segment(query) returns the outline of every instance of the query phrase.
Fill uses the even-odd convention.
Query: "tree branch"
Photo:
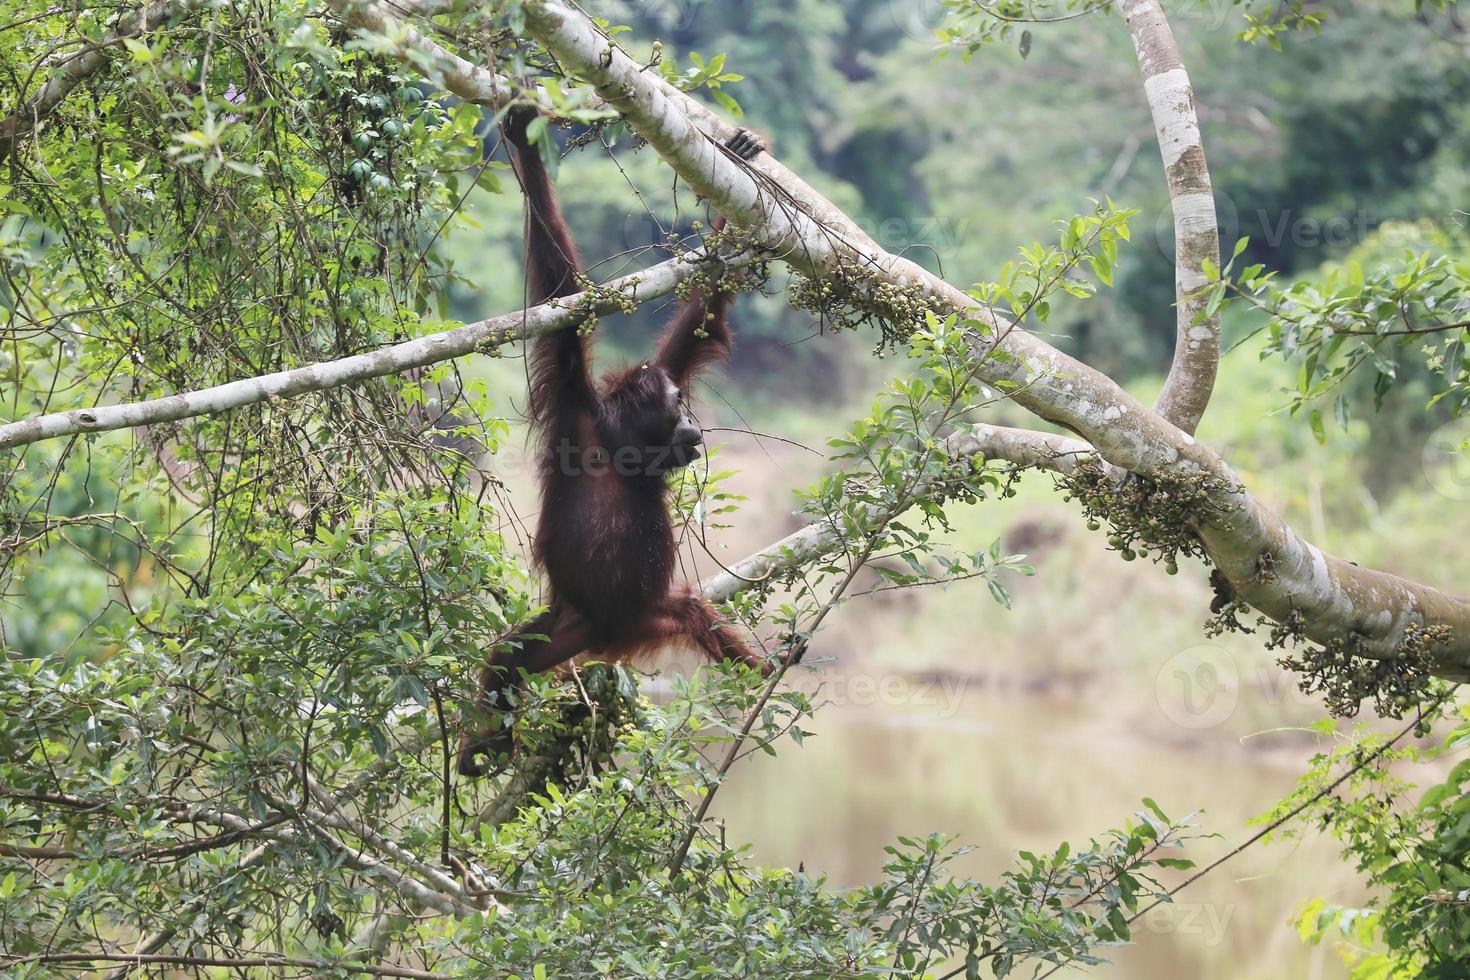
[[[1208,404],[1217,375],[1220,346],[1220,315],[1204,316],[1208,301],[1204,263],[1221,266],[1215,204],[1191,84],[1178,46],[1158,0],[1123,0],[1121,7],[1133,39],[1163,161],[1174,221],[1176,317],[1177,323],[1175,358],[1154,410],[1186,432],[1193,434]]]
[[[130,956],[131,962],[108,972],[102,980],[121,980],[131,974],[134,967],[140,964],[136,957],[152,954],[166,945],[177,934],[178,928],[175,924],[168,924],[141,939]],[[255,847],[239,861],[236,867],[237,873],[247,871],[264,863],[274,853],[268,843],[262,843]],[[207,893],[194,896],[174,918],[175,922],[187,921],[189,914],[205,905],[209,897]]]
[[[433,334],[371,352],[147,401],[53,413],[0,425],[0,449],[66,436],[156,424],[224,412],[274,399],[284,399],[404,372],[479,351],[484,353],[516,340],[524,340],[581,323],[590,312],[605,314],[620,311],[629,298],[637,304],[673,292],[680,281],[717,260],[698,250],[555,302],[498,316],[454,329]],[[749,262],[752,256],[742,255],[724,261],[725,267],[736,268]]]
[[[19,104],[0,124],[0,162],[4,161],[16,148],[24,137],[35,132],[77,86],[89,77],[99,72],[107,63],[107,49],[125,40],[150,32],[167,20],[190,7],[186,0],[156,0],[120,18],[108,33],[61,60],[35,95]]]
[[[377,875],[387,879],[405,900],[452,915],[471,915],[480,911],[462,898],[463,892],[456,883],[449,892],[414,877],[405,871],[366,853],[362,849],[350,847],[318,830],[316,835],[323,838],[340,854],[343,865],[358,871]],[[263,830],[253,828],[249,821],[230,813],[206,808],[189,810],[188,819],[212,825],[258,835],[284,844],[294,842],[302,832],[292,827]],[[333,817],[304,808],[301,813],[315,824],[323,826],[334,824]],[[364,841],[370,847],[372,841]]]
[[[720,152],[710,134],[722,139],[729,127],[691,99],[617,49],[584,15],[560,0],[526,0],[527,26],[570,73],[592,84],[680,176],[733,222],[748,229],[798,269],[820,275],[845,260],[864,270],[875,283],[903,288],[917,285],[941,312],[959,312],[979,322],[973,345],[980,378],[1011,392],[1014,401],[1083,435],[1109,463],[1147,477],[1196,482],[1208,495],[1193,524],[1206,550],[1241,598],[1274,620],[1298,622],[1305,637],[1318,642],[1352,641],[1365,656],[1396,657],[1410,627],[1446,627],[1426,650],[1440,675],[1460,679],[1470,676],[1470,603],[1427,586],[1336,559],[1310,544],[1250,494],[1220,456],[1138,402],[1108,378],[1022,330],[1014,329],[966,294],[909,261],[876,248],[827,200],[804,186],[767,153],[746,165]]]
[[[1009,323],[914,263],[880,249],[842,212],[766,153],[748,165],[729,156],[718,146],[734,129],[616,48],[582,14],[559,0],[528,0],[525,7],[529,28],[572,73],[592,83],[692,187],[735,223],[748,229],[797,269],[820,276],[842,263],[862,269],[872,286],[918,287],[938,312],[959,312],[977,323],[972,345],[980,379],[1008,390],[1016,403],[1082,434],[1108,463],[1148,478],[1196,481],[1209,495],[1192,523],[1207,551],[1242,599],[1272,618],[1298,620],[1306,637],[1323,643],[1354,639],[1364,654],[1395,657],[1409,627],[1448,627],[1448,635],[1428,648],[1437,673],[1454,678],[1470,677],[1470,601],[1329,556],[1310,544],[1248,493],[1221,457],[1123,391],[1112,380]],[[136,405],[72,411],[0,426],[0,448],[53,437],[190,417],[399,372],[571,324],[580,317],[564,306],[507,315],[377,352]],[[443,50],[417,34],[405,34],[400,57],[416,65]],[[664,292],[673,287],[672,265],[687,258],[641,273],[640,299],[656,295],[651,277],[662,269]],[[462,84],[484,82],[484,69],[474,69]]]
[[[1072,438],[1020,429],[988,425],[976,425],[969,429],[955,432],[944,440],[940,452],[954,460],[980,455],[987,459],[1001,459],[1025,468],[1042,468],[1064,473],[1071,471],[1082,457],[1096,454],[1088,444]],[[846,538],[830,522],[817,520],[774,543],[730,565],[701,584],[704,595],[713,601],[723,601],[785,571],[802,566],[837,549]],[[934,490],[932,483],[915,487],[914,498],[921,498]],[[896,515],[871,514],[870,523],[877,524]]]
[[[461,58],[410,26],[400,15],[417,13],[426,17],[438,12],[432,5],[407,2],[388,5],[350,0],[328,0],[328,6],[349,25],[392,40],[388,53],[423,70],[426,64],[434,67],[445,89],[467,101],[496,107],[508,101],[516,89],[506,78]],[[4,161],[27,135],[34,133],[79,84],[102,70],[107,63],[107,49],[129,39],[151,32],[169,19],[194,7],[194,0],[155,0],[120,18],[106,35],[62,59],[36,94],[19,105],[0,123],[0,161]]]
[[[296,957],[269,955],[238,957],[206,957],[202,956],[134,954],[94,952],[90,953],[42,954],[18,957],[0,961],[0,968],[9,968],[29,964],[79,964],[97,962],[119,962],[139,966],[152,964],[163,965],[215,967],[233,970],[255,967],[280,969],[284,967],[303,968],[329,973],[337,971],[383,977],[410,978],[417,980],[450,980],[452,975],[401,967],[373,966],[348,962],[334,962]]]
[[[436,12],[432,6],[410,2],[384,4],[354,0],[327,0],[327,6],[347,23],[359,29],[392,40],[387,53],[422,72],[427,64],[439,75],[434,80],[442,84],[446,90],[469,102],[498,107],[508,101],[517,88],[508,79],[462,58],[425,36],[397,15],[407,13],[430,15]]]

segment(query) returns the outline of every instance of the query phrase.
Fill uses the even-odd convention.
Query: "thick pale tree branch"
[[[1046,469],[1061,473],[1071,472],[1082,458],[1097,455],[1088,444],[1069,437],[1021,429],[981,424],[953,433],[944,440],[941,449],[946,456],[957,460],[979,455],[987,459],[1005,460],[1023,468]],[[847,539],[832,521],[816,520],[774,543],[728,566],[724,570],[700,583],[704,595],[712,600],[725,601],[753,586],[833,552]],[[892,515],[874,514],[870,523],[876,526]],[[929,487],[916,487],[915,497],[924,497],[929,491]]]
[[[1098,455],[1088,443],[1070,436],[996,425],[979,424],[949,439],[953,451],[962,455],[979,454],[988,459],[1005,461],[1022,468],[1043,469],[1062,474],[1071,474],[1085,458],[1097,459]]]
[[[821,275],[841,265],[862,270],[873,287],[918,288],[939,312],[958,312],[978,323],[974,341],[977,376],[993,385],[1007,386],[1016,402],[1083,435],[1107,462],[1149,479],[1192,482],[1208,494],[1192,523],[1211,558],[1244,600],[1276,620],[1294,619],[1307,637],[1322,642],[1355,641],[1362,653],[1397,656],[1409,627],[1443,627],[1428,650],[1440,674],[1461,679],[1470,674],[1470,602],[1412,582],[1325,555],[1247,493],[1226,463],[1210,449],[1134,399],[1105,376],[978,306],[971,297],[911,262],[881,250],[840,211],[766,153],[745,165],[718,146],[734,129],[616,48],[580,12],[556,0],[528,0],[525,8],[530,28],[571,73],[591,83],[697,192],[803,272]],[[401,371],[467,353],[509,329],[512,338],[564,327],[575,319],[571,311],[543,307],[354,358],[148,403],[47,416],[0,427],[0,448],[55,436],[183,418]],[[442,58],[442,50],[420,37],[424,49],[407,48],[398,55],[415,66]],[[646,271],[639,298],[652,295]]]
[[[1171,369],[1154,409],[1183,431],[1193,434],[1206,408],[1216,379],[1220,348],[1220,314],[1207,315],[1205,263],[1221,266],[1215,204],[1191,84],[1176,41],[1158,0],[1124,0],[1121,7],[1134,43],[1164,165],[1174,224],[1176,315],[1176,347]]]
[[[55,65],[46,81],[34,95],[17,106],[0,124],[0,161],[6,160],[24,137],[36,131],[78,85],[101,70],[107,63],[108,49],[126,40],[149,32],[177,14],[189,9],[189,4],[180,0],[157,0],[121,17],[110,31],[78,52],[67,55]]]
[[[406,0],[392,4],[346,0],[326,0],[327,6],[347,23],[359,29],[388,39],[387,53],[422,73],[438,75],[434,80],[454,95],[471,102],[492,106],[503,105],[517,90],[508,80],[494,72],[465,60],[432,40],[404,21],[400,15],[415,13],[429,16],[437,11],[435,7]]]
[[[516,311],[363,354],[151,400],[53,413],[0,425],[0,449],[60,437],[169,422],[223,412],[276,399],[284,399],[405,372],[476,352],[487,352],[508,343],[577,325],[592,311],[602,314],[620,311],[629,299],[639,304],[673,292],[681,280],[714,263],[700,249],[587,291],[522,311]],[[749,254],[723,260],[726,267],[735,268],[750,262]]]
[[[685,111],[692,100],[619,50],[583,14],[558,0],[527,0],[527,26],[573,75],[592,84],[686,181],[732,221],[747,228],[798,269],[821,275],[843,262],[857,264],[877,284],[920,287],[941,311],[959,311],[989,327],[976,335],[977,376],[993,384],[1013,386],[1014,400],[1049,420],[1066,424],[1093,444],[1107,462],[1148,478],[1191,482],[1208,494],[1193,523],[1208,553],[1242,599],[1275,620],[1294,620],[1307,638],[1328,644],[1351,641],[1364,655],[1398,657],[1408,628],[1438,628],[1428,651],[1438,673],[1455,679],[1470,676],[1470,602],[1429,587],[1329,556],[1305,540],[1247,492],[1226,462],[1191,436],[1138,402],[1105,376],[1020,329],[1012,329],[964,293],[914,264],[846,231],[852,225],[832,204],[802,185],[766,153],[747,166],[720,152],[717,142],[728,128],[704,108]]]

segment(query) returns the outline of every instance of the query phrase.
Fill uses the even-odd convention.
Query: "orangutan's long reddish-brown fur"
[[[538,446],[541,506],[532,555],[549,582],[549,610],[525,626],[513,649],[493,656],[482,674],[479,707],[488,721],[506,707],[505,693],[516,685],[519,671],[544,672],[586,651],[608,660],[625,660],[686,638],[713,660],[734,659],[764,670],[764,662],[691,585],[674,582],[676,551],[665,475],[697,459],[702,433],[688,411],[688,391],[699,371],[728,357],[731,341],[725,315],[731,297],[722,291],[707,297],[696,290],[682,306],[666,329],[653,359],[593,382],[588,363],[589,341],[572,328],[537,338],[531,352],[529,409]],[[537,112],[518,109],[510,113],[502,129],[511,145],[526,204],[526,281],[531,305],[577,292],[580,260],[542,162],[526,131]],[[485,773],[479,758],[508,748],[508,727],[492,725],[462,739],[458,772],[471,777]],[[748,161],[765,147],[743,130],[725,145],[732,153]]]

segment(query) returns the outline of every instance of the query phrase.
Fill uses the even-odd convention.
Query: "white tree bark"
[[[1000,426],[979,425],[954,433],[944,441],[943,452],[951,458],[967,458],[975,455],[1008,461],[1022,467],[1047,469],[1062,473],[1071,472],[1083,457],[1098,455],[1085,443],[1064,436]],[[845,540],[839,529],[827,521],[815,521],[776,542],[730,565],[700,584],[705,597],[718,601],[728,600],[741,592],[786,570],[805,565],[836,550]],[[874,514],[873,523],[892,515]],[[920,486],[916,495],[922,497],[925,490]]]
[[[219,413],[275,399],[284,399],[404,372],[479,351],[488,352],[504,344],[575,326],[586,318],[586,310],[579,305],[590,297],[585,291],[549,304],[497,316],[455,329],[433,334],[371,352],[147,401],[58,412],[0,425],[0,450],[56,437],[150,425]],[[704,251],[698,250],[604,284],[593,307],[600,315],[622,309],[611,297],[621,293],[639,303],[673,292],[679,282],[707,264]],[[724,261],[726,267],[738,267],[751,261],[747,254]]]
[[[1177,44],[1158,0],[1126,0],[1120,5],[1132,35],[1164,165],[1174,222],[1176,314],[1176,348],[1170,372],[1154,410],[1185,432],[1193,434],[1207,406],[1217,374],[1220,345],[1220,315],[1205,316],[1208,298],[1200,292],[1207,284],[1204,263],[1221,266],[1216,211],[1192,87]]]
[[[1123,391],[1107,377],[1010,324],[913,262],[880,249],[848,217],[768,154],[744,164],[718,147],[735,129],[617,49],[582,13],[558,0],[527,0],[525,10],[530,28],[570,73],[592,84],[695,190],[736,224],[747,228],[790,265],[819,276],[844,263],[864,269],[872,286],[917,287],[940,312],[960,312],[978,325],[973,343],[978,377],[992,384],[1009,383],[1016,402],[1083,435],[1109,464],[1150,479],[1197,481],[1209,494],[1193,524],[1206,550],[1243,599],[1273,619],[1296,618],[1308,638],[1322,642],[1356,641],[1364,654],[1395,657],[1409,627],[1446,627],[1448,636],[1429,648],[1438,673],[1452,678],[1470,678],[1470,602],[1418,583],[1335,559],[1313,546],[1247,492],[1229,466],[1213,451]],[[570,312],[541,307],[368,355],[132,406],[116,406],[31,419],[0,427],[0,448],[50,437],[178,419],[389,374],[467,353],[507,328],[522,337],[568,325]],[[412,64],[453,56],[421,36],[405,33],[400,57]],[[456,85],[485,84],[485,70],[472,67]],[[1036,449],[1012,442],[1008,450],[1019,454]],[[1007,450],[1007,439],[995,440],[997,450]],[[652,294],[646,281],[639,295]]]
[[[406,0],[394,3],[377,3],[372,0],[326,0],[327,6],[347,23],[364,31],[390,39],[389,54],[422,72],[427,64],[438,75],[434,80],[448,91],[470,102],[492,106],[503,105],[516,89],[508,80],[492,71],[463,59],[426,36],[403,20],[401,16],[414,13],[430,15],[436,12],[433,6]]]
[[[1273,619],[1297,618],[1306,637],[1321,642],[1355,641],[1366,655],[1396,657],[1409,627],[1448,627],[1448,637],[1429,648],[1438,673],[1452,678],[1470,678],[1470,602],[1429,587],[1332,557],[1309,543],[1245,490],[1236,475],[1216,453],[1127,394],[1108,378],[1020,329],[1010,329],[967,295],[909,261],[885,252],[852,229],[852,222],[765,153],[746,166],[719,151],[714,142],[726,138],[730,128],[617,48],[583,14],[560,0],[526,0],[527,25],[568,72],[593,85],[692,187],[735,223],[749,229],[792,266],[819,275],[845,260],[867,270],[873,282],[905,287],[917,284],[942,311],[960,311],[991,328],[975,336],[976,374],[987,382],[1015,384],[1014,400],[1050,421],[1063,423],[1084,436],[1108,462],[1148,478],[1196,481],[1210,492],[1194,524],[1207,552],[1243,599]]]

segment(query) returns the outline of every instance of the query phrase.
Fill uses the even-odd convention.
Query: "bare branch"
[[[1176,348],[1169,375],[1154,409],[1185,432],[1193,434],[1206,408],[1216,379],[1220,348],[1220,314],[1206,315],[1208,296],[1204,264],[1221,266],[1215,204],[1191,84],[1176,41],[1158,0],[1124,0],[1121,7],[1134,43],[1163,161],[1174,221],[1176,309]]]
[[[359,820],[355,820],[344,812],[333,797],[325,792],[313,778],[307,777],[307,785],[310,795],[325,809],[321,812],[308,811],[317,822],[355,835],[368,847],[383,857],[404,866],[435,889],[456,899],[468,907],[476,906],[479,897],[467,894],[461,883],[444,871],[421,859],[411,851],[391,840]]]
[[[471,915],[480,911],[461,897],[463,893],[457,884],[453,884],[453,890],[442,890],[436,881],[429,883],[414,877],[402,869],[329,837],[318,830],[315,835],[326,840],[340,855],[343,865],[359,871],[373,873],[389,881],[405,900],[451,915]],[[201,807],[190,810],[187,816],[193,821],[254,834],[269,840],[287,843],[296,840],[302,832],[292,827],[282,827],[262,830],[251,825],[249,821],[230,813]],[[321,826],[334,825],[334,818],[310,809],[301,809],[302,816]]]
[[[591,313],[605,314],[621,310],[628,299],[638,304],[674,291],[680,281],[714,261],[698,250],[587,291],[523,311],[509,313],[363,354],[142,402],[59,412],[0,425],[0,449],[60,437],[162,423],[223,412],[276,399],[285,399],[404,372],[479,351],[484,353],[516,340],[524,340],[581,323]],[[726,267],[738,267],[751,260],[748,255],[725,260]]]

